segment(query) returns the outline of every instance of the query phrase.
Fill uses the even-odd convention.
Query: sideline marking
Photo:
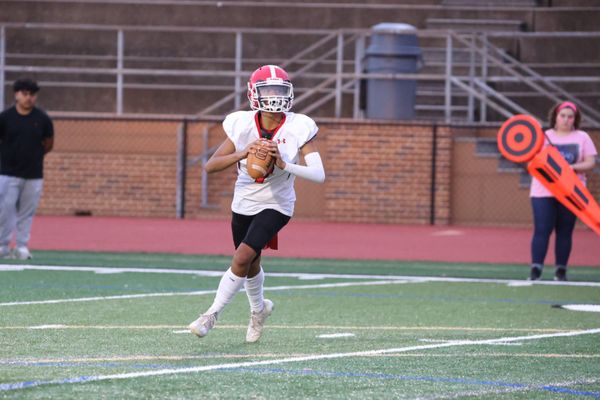
[[[573,311],[595,312],[600,312],[600,305],[590,304],[568,304],[566,305],[560,305],[559,308],[561,308]]]
[[[355,337],[355,334],[351,333],[337,333],[333,334],[324,334],[318,335],[315,337],[320,338],[328,339],[331,338],[340,338],[351,337]]]
[[[181,292],[170,292],[148,293],[125,295],[101,296],[81,298],[28,301],[0,303],[0,307],[5,306],[33,305],[46,304],[52,304],[74,302],[83,302],[105,300],[114,300],[153,297],[191,296],[212,294],[216,293],[216,290],[203,290],[205,291]],[[264,287],[264,291],[280,291],[298,289],[308,289],[331,288],[346,287],[397,284],[403,284],[408,282],[401,280],[386,280],[384,281],[356,282],[348,282],[308,285],[292,285],[268,287]]]
[[[441,343],[446,343],[459,342],[462,340],[453,340],[433,339],[419,339],[418,341],[422,342]],[[503,346],[521,346],[522,344],[523,343],[503,342],[498,342],[490,345]]]
[[[207,291],[185,292],[148,293],[140,294],[105,296],[101,296],[81,298],[47,300],[35,301],[28,301],[14,302],[0,303],[0,307],[25,305],[46,304],[53,304],[75,302],[83,302],[105,300],[128,299],[152,297],[186,296],[212,294],[216,293],[216,290],[209,290]]]
[[[381,331],[448,331],[481,332],[520,332],[559,333],[564,332],[564,329],[536,328],[506,328],[484,327],[472,327],[430,326],[358,326],[316,325],[269,325],[269,329],[281,329],[292,330],[297,329],[304,330],[308,329],[321,330],[338,330]],[[54,324],[52,325],[45,325],[45,329],[86,329],[109,330],[113,329],[148,330],[160,329],[183,330],[184,325],[66,325]],[[215,329],[246,329],[248,325],[218,324]],[[5,330],[23,330],[32,329],[32,326],[0,326],[0,331]]]
[[[469,340],[437,344],[413,346],[355,352],[312,355],[260,361],[228,363],[204,366],[181,368],[172,368],[159,370],[94,376],[83,376],[45,381],[30,381],[0,384],[0,391],[9,391],[47,385],[56,385],[103,381],[128,379],[146,377],[210,371],[267,365],[274,365],[308,361],[313,361],[354,357],[358,357],[407,352],[415,350],[421,350],[460,346],[491,344],[498,342],[514,342],[549,338],[568,337],[600,333],[600,329],[592,329],[583,331],[570,331],[561,333],[491,339],[481,340]]]
[[[507,284],[510,287],[529,287],[534,285],[533,281],[514,281],[516,282],[511,282]]]
[[[62,363],[84,363],[107,362],[155,361],[178,361],[212,359],[232,359],[255,358],[277,358],[282,356],[282,354],[266,353],[261,353],[251,354],[245,353],[243,354],[212,354],[193,356],[195,355],[167,356],[144,355],[130,356],[88,357],[39,358],[30,358],[0,359],[0,365],[32,365]],[[548,354],[526,353],[508,353],[498,352],[490,353],[486,352],[484,353],[469,353],[461,354],[461,357],[476,358],[501,357],[540,358],[588,359],[600,359],[600,354]],[[456,357],[456,354],[416,352],[414,353],[406,353],[365,356],[369,357],[408,357],[419,358],[423,357],[452,358]],[[298,353],[291,353],[285,356],[290,357],[306,356],[308,354]]]
[[[61,324],[49,324],[47,325],[31,326],[27,328],[31,330],[36,330],[55,329],[62,329],[66,327],[65,325]]]
[[[446,277],[410,276],[388,275],[331,274],[309,273],[282,273],[273,272],[264,274],[267,276],[296,278],[299,279],[366,279],[389,280],[403,280],[410,283],[439,282],[480,283],[517,284],[522,284],[525,280],[511,279],[456,278]],[[0,272],[7,271],[39,270],[56,271],[73,271],[103,273],[149,273],[172,274],[181,274],[211,277],[221,277],[225,271],[181,269],[147,268],[95,267],[69,266],[20,265],[0,264]],[[531,283],[535,285],[564,286],[579,286],[600,287],[600,282],[568,281],[547,281],[539,280]]]

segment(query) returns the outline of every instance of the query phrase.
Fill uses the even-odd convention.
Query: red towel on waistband
[[[275,236],[265,245],[264,249],[270,248],[274,250],[277,250],[278,248],[278,238],[276,233]]]

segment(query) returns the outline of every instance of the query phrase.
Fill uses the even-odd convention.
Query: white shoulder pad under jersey
[[[285,128],[287,123],[291,132],[297,139],[300,147],[301,147],[308,142],[314,138],[317,134],[318,128],[314,120],[307,116],[303,114],[290,113],[286,113],[286,124],[282,127]]]
[[[318,128],[315,122],[309,117],[305,115],[287,112],[285,121],[272,139],[280,145],[284,144],[288,146],[280,146],[280,151],[287,148],[284,152],[289,157],[284,157],[285,161],[291,161],[297,158],[295,152],[305,144],[316,136]],[[234,144],[238,151],[245,148],[250,143],[256,140],[260,137],[258,125],[256,119],[257,111],[239,111],[227,115],[222,125],[227,136]]]
[[[256,112],[254,111],[237,111],[226,116],[222,124],[222,125],[227,136],[235,145],[237,151],[243,148],[249,143],[257,139],[258,135],[254,117]]]
[[[256,181],[247,174],[246,167],[246,158],[238,161],[238,177],[236,181],[232,206],[234,212],[245,215],[254,215],[265,209],[273,209],[292,217],[296,197],[294,187],[295,176],[275,166],[272,172],[261,182]],[[286,112],[285,117],[271,139],[276,142],[282,159],[287,163],[298,163],[300,148],[316,136],[318,128],[314,121],[305,115]],[[237,151],[243,150],[251,143],[260,138],[260,129],[258,124],[256,111],[240,111],[228,115],[223,122],[223,127],[228,137],[233,143]]]

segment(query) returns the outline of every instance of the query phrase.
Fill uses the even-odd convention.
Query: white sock
[[[205,313],[205,314],[220,313],[226,305],[230,303],[237,293],[242,287],[246,279],[245,277],[239,277],[232,272],[230,267],[222,277],[217,290],[213,303]]]
[[[264,274],[263,270],[261,265],[259,273],[255,276],[251,278],[246,279],[245,287],[247,296],[250,304],[251,311],[258,312],[262,311],[264,304],[263,300],[264,300],[263,292]]]

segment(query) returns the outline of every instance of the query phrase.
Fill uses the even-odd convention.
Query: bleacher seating
[[[59,29],[6,29],[7,65],[31,65],[115,68],[117,51],[116,28],[121,26],[170,27],[171,32],[149,31],[127,32],[125,42],[126,68],[163,69],[175,68],[191,72],[206,69],[232,69],[236,38],[225,27],[283,30],[293,28],[318,30],[343,28],[366,29],[380,22],[404,22],[421,29],[498,32],[529,32],[596,31],[600,10],[592,0],[508,0],[500,3],[487,0],[415,0],[399,2],[388,0],[316,2],[302,1],[277,3],[258,1],[191,2],[175,0],[170,2],[136,1],[97,2],[93,1],[6,1],[0,1],[3,23],[93,24],[107,27],[107,31]],[[227,93],[222,88],[232,84],[231,76],[209,77],[193,76],[173,77],[157,76],[130,76],[125,80],[124,113],[193,114]],[[497,44],[515,58],[530,65],[542,74],[561,76],[575,72],[583,76],[595,76],[600,62],[600,52],[596,37],[547,38],[534,36],[498,37]],[[106,74],[74,73],[64,76],[52,71],[35,75],[54,90],[44,98],[46,109],[62,111],[115,112],[115,78]],[[241,69],[248,71],[263,61],[275,62],[291,58],[316,40],[309,35],[279,35],[257,32],[246,36],[242,50],[244,61]],[[443,86],[427,82],[418,87],[417,118],[428,119],[440,114],[443,103]],[[423,73],[443,73],[444,40],[427,38],[421,41],[424,57]],[[535,112],[548,109],[549,101],[532,98],[529,90],[520,83],[501,82],[492,84],[495,88],[509,93],[521,104],[526,104]],[[600,83],[565,83],[565,88],[596,107],[600,104]],[[468,73],[468,55],[457,48],[454,58],[457,63],[452,73],[459,75]],[[466,96],[457,92],[452,95],[456,116],[464,117]],[[220,33],[190,32],[190,27],[223,29]],[[322,64],[319,71],[332,73],[333,67]],[[19,72],[9,72],[6,77],[7,85]],[[311,82],[299,81],[300,85],[311,86]],[[10,100],[10,93],[5,93],[5,102]]]

